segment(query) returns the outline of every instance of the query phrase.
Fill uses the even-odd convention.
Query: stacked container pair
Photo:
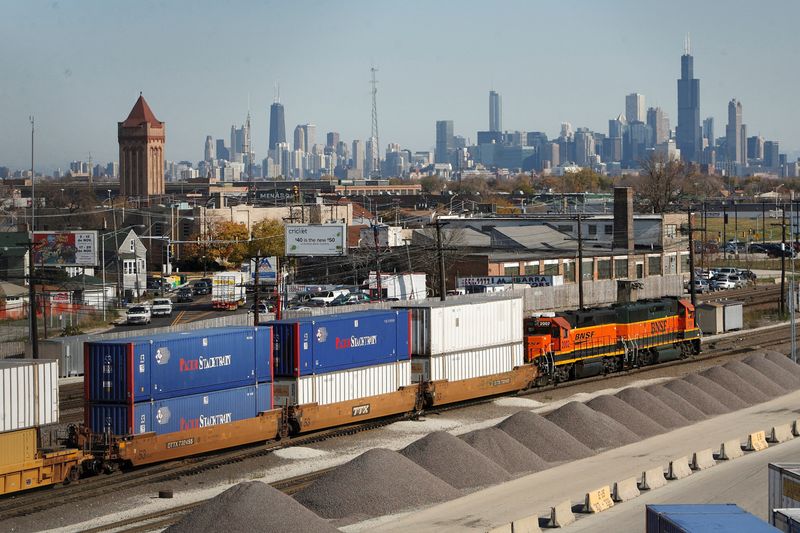
[[[59,422],[59,407],[58,360],[0,360],[0,433],[34,428]]]
[[[404,306],[412,315],[412,381],[423,382],[446,380],[459,381],[508,372],[523,364],[524,353],[523,340],[523,300],[519,297],[486,297],[478,300],[437,302],[425,301],[417,304]]]
[[[284,320],[269,322],[273,329],[275,365],[275,406],[295,406],[309,404],[327,405],[391,393],[411,384],[410,343],[410,314],[403,310],[372,310],[359,312]]]
[[[84,347],[86,423],[95,433],[109,433],[114,435],[163,434],[204,428],[254,417],[272,408],[272,327],[228,327],[86,343]]]

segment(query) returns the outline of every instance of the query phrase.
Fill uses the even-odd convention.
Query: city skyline
[[[482,25],[492,12],[521,15],[508,18],[505,29],[514,30],[527,15],[545,18],[567,17],[571,23],[568,34],[543,23],[539,37],[542,42],[566,43],[530,64],[530,57],[505,46],[445,40],[435,52],[417,39],[399,40],[410,31],[385,22],[397,7],[354,2],[333,11],[318,4],[319,16],[301,8],[282,5],[225,4],[230,9],[245,5],[254,15],[269,13],[263,28],[237,33],[243,53],[225,56],[222,41],[175,37],[174,28],[188,23],[196,35],[209,35],[225,9],[212,3],[172,4],[135,7],[84,1],[69,5],[33,1],[7,6],[0,29],[7,38],[9,53],[0,58],[0,67],[7,74],[0,100],[0,164],[24,169],[30,162],[29,114],[37,118],[37,171],[50,170],[91,154],[95,161],[116,161],[115,125],[123,119],[140,90],[171,130],[165,150],[165,160],[202,160],[205,137],[224,138],[231,124],[242,124],[249,109],[252,119],[252,149],[258,162],[267,155],[270,113],[275,83],[280,83],[286,130],[298,124],[316,123],[318,132],[337,131],[343,140],[368,140],[370,132],[369,66],[379,66],[381,154],[390,142],[415,150],[434,150],[436,120],[453,120],[454,133],[475,142],[477,132],[487,129],[486,96],[491,89],[503,96],[503,130],[543,131],[554,138],[562,121],[603,133],[609,119],[625,112],[625,96],[634,92],[645,96],[647,107],[660,107],[676,126],[678,117],[675,81],[680,75],[679,55],[684,34],[691,31],[695,78],[702,80],[700,118],[713,117],[718,124],[727,124],[727,104],[733,97],[744,104],[748,134],[780,141],[783,151],[791,154],[800,148],[799,112],[791,103],[798,74],[791,69],[790,21],[800,9],[790,1],[775,4],[783,14],[766,28],[748,26],[760,11],[744,2],[727,3],[730,9],[720,10],[704,4],[691,9],[692,18],[685,17],[690,2],[678,2],[657,27],[646,10],[629,9],[630,1],[582,8],[509,2],[494,6],[473,5],[476,16],[451,21],[452,13],[440,5],[425,10],[426,18],[411,28],[421,36],[439,24],[452,24],[446,35],[465,34]],[[297,45],[295,61],[268,52],[293,30],[310,24],[312,35]],[[82,35],[53,44],[63,30],[87,19],[95,22],[91,36]],[[748,56],[760,65],[758,77],[736,67]],[[427,71],[467,72],[426,82]],[[145,16],[153,23],[129,28],[118,22]],[[589,65],[581,57],[588,51],[608,60]],[[345,33],[328,28],[344,20],[356,30]],[[108,37],[107,53],[100,58],[94,44]],[[341,50],[337,61],[328,61],[320,51]],[[465,56],[481,69],[463,70]],[[72,128],[79,116],[83,127],[78,137]],[[613,37],[605,25],[624,27]],[[375,47],[358,51],[364,42],[376,42]],[[216,67],[209,81],[208,62]],[[38,37],[29,47],[26,43],[32,34]],[[592,48],[580,47],[591,40]]]

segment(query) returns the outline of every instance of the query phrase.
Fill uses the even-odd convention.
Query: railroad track
[[[780,296],[780,285],[762,285],[764,286],[748,287],[744,288],[698,294],[697,297],[698,302],[702,302],[723,301],[727,300],[734,301],[741,301],[747,307],[759,306],[778,303]]]

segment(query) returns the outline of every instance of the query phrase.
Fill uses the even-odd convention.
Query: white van
[[[337,297],[341,295],[347,295],[351,292],[347,289],[335,289],[328,291],[323,291],[316,294],[311,298],[311,301],[323,303],[325,305],[329,304]]]

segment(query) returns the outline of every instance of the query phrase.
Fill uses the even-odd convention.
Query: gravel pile
[[[520,411],[500,423],[498,427],[531,450],[548,463],[555,463],[580,459],[594,455],[593,451],[557,425],[541,416],[528,411]]]
[[[653,395],[691,422],[694,422],[706,419],[707,415],[671,390],[666,388],[663,384],[656,384],[644,388],[645,391]]]
[[[742,409],[748,407],[753,404],[745,401],[732,391],[709,379],[698,374],[690,374],[682,378],[687,382],[697,387],[711,396],[727,407],[732,411]]]
[[[637,387],[629,387],[617,393],[616,396],[630,405],[666,429],[672,429],[690,424],[690,422],[676,411],[654,396]]]
[[[800,385],[795,377],[784,370],[778,365],[767,359],[762,355],[753,355],[744,359],[743,362],[751,366],[763,374],[769,379],[773,381],[788,391],[796,390]]]
[[[514,475],[536,472],[549,468],[548,463],[507,433],[496,427],[490,427],[484,429],[476,430],[460,436],[461,439],[508,472]]]
[[[770,398],[751,384],[726,368],[720,367],[713,367],[700,373],[700,376],[707,378],[735,394],[745,402],[751,405],[767,401]]]
[[[295,499],[324,518],[335,519],[343,518],[360,519],[394,513],[407,508],[416,507],[453,499],[460,496],[461,492],[397,452],[376,447],[327,473],[308,487],[295,494]],[[271,508],[259,510],[260,515],[273,512]],[[259,524],[254,520],[250,525],[250,532]]]
[[[417,464],[455,488],[466,489],[492,485],[511,479],[509,473],[496,463],[462,440],[446,432],[437,431],[413,442],[403,449],[400,453]]]
[[[287,533],[335,533],[339,530],[284,493],[264,483],[255,481],[240,483],[228,489],[188,514],[177,523],[167,529],[166,533],[251,533],[255,531],[279,531]]]
[[[640,440],[638,436],[626,427],[615,420],[599,412],[595,411],[582,402],[572,401],[546,415],[545,418],[559,426],[588,447],[594,450],[602,450],[626,445]]]
[[[641,438],[647,438],[665,432],[665,428],[648,417],[628,403],[615,396],[609,395],[602,395],[594,398],[586,403],[588,407],[613,419],[627,428]]]
[[[767,360],[779,366],[800,380],[800,365],[794,362],[785,355],[775,351],[766,351],[765,357]]]
[[[682,379],[676,379],[666,382],[664,386],[687,401],[705,414],[711,416],[728,413],[731,410],[714,398],[697,387]]]
[[[722,366],[735,374],[762,392],[770,398],[772,398],[786,394],[787,390],[771,380],[751,366],[739,361],[732,361]]]

